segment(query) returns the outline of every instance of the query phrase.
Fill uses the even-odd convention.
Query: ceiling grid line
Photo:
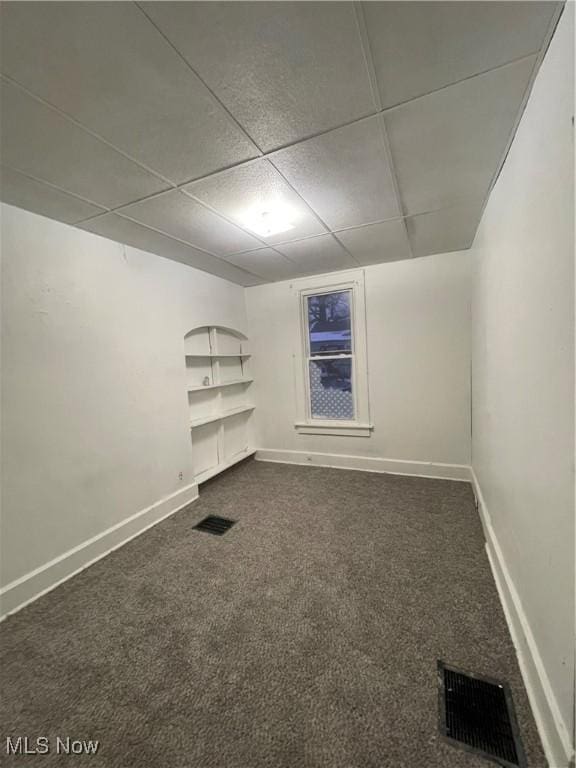
[[[258,234],[244,227],[238,222],[227,216],[199,198],[195,196],[186,189],[179,188],[179,191],[205,208],[242,231],[262,243],[263,247],[267,247],[268,245],[266,241],[261,238]]]
[[[101,203],[96,203],[95,201],[82,196],[63,188],[56,184],[40,178],[11,166],[8,164],[0,162],[0,167],[18,174],[37,183],[54,189],[61,193],[93,206],[103,209],[101,213],[87,218],[94,218],[100,215],[103,215],[104,212],[108,213],[112,211]],[[79,223],[85,219],[81,219],[73,223],[75,224]]]
[[[116,215],[141,227],[148,229],[171,239],[179,243],[192,248],[205,254],[221,261],[225,260],[224,257],[190,242],[171,234],[169,234],[155,226],[148,224],[146,224],[125,214],[117,213]]]
[[[292,190],[296,194],[317,220],[326,230],[325,235],[331,235],[334,240],[340,245],[353,260],[355,263],[359,263],[357,261],[334,235],[332,230],[315,210],[300,193],[291,183],[275,164],[271,159],[269,161],[278,173]],[[291,241],[295,243],[299,241]],[[321,234],[316,237],[322,236]]]
[[[380,135],[382,140],[383,148],[386,157],[391,171],[392,181],[394,188],[397,204],[400,211],[406,237],[411,258],[415,258],[412,248],[412,244],[409,235],[407,223],[407,216],[400,189],[389,139],[384,119],[382,116],[378,121]]]
[[[421,99],[438,94],[455,86],[460,85],[466,82],[500,70],[528,59],[538,54],[538,50],[523,55],[509,60],[500,64],[461,78],[442,86],[412,97],[381,109],[379,114],[387,114]],[[478,2],[483,0],[461,0],[467,2]],[[514,2],[520,2],[523,0],[511,0]],[[448,0],[449,2],[460,0]],[[494,0],[496,2],[503,0]],[[435,0],[427,0],[434,2]]]
[[[246,251],[239,253],[229,254],[225,257],[223,257],[223,260],[235,266],[234,262],[231,261],[234,257],[256,253],[263,250],[270,250],[294,267],[298,268],[300,265],[292,259],[279,251],[271,245],[263,248],[250,251]],[[262,275],[258,275],[256,276],[262,277]],[[305,272],[300,274],[305,274]]]
[[[351,3],[340,13],[321,3],[279,6],[265,15],[238,5],[214,13],[199,2],[181,6],[171,15],[168,4],[135,1],[127,14],[113,11],[77,13],[65,30],[83,29],[86,41],[120,21],[109,60],[127,71],[126,85],[103,67],[106,51],[95,46],[69,53],[60,47],[63,17],[45,12],[49,35],[34,31],[34,14],[9,8],[12,33],[30,34],[39,55],[55,52],[44,71],[14,42],[10,48],[8,74],[0,74],[19,117],[10,123],[12,162],[5,162],[8,196],[49,212],[44,214],[91,231],[124,231],[113,217],[132,223],[132,241],[147,242],[136,226],[184,247],[229,265],[252,278],[263,276],[233,263],[235,257],[269,250],[272,273],[284,263],[303,269],[306,242],[310,241],[310,268],[332,263],[335,271],[347,260],[361,264],[467,248],[511,145],[535,77],[563,8],[562,3],[525,3],[517,14],[512,2],[488,5],[423,4],[419,11],[394,3]],[[241,209],[255,202],[266,212],[268,199],[293,205],[296,224],[293,239],[257,234]],[[171,108],[189,94],[220,121],[201,124],[200,133],[186,134],[186,126],[195,126],[197,110]],[[39,145],[45,125],[55,160],[46,163],[38,150],[28,160],[25,137]],[[76,62],[82,78],[60,97],[58,82]],[[93,83],[104,110],[86,109],[86,94],[73,90]],[[157,131],[169,120],[182,127],[155,144]],[[76,153],[75,168],[66,173],[66,139]],[[244,56],[238,30],[243,30],[253,45],[251,56]],[[131,131],[138,129],[153,152],[131,141]],[[167,111],[149,112],[164,103],[158,83],[169,93]],[[20,131],[18,121],[39,125],[40,130]],[[120,110],[105,119],[107,99]],[[251,260],[266,273],[264,254]],[[124,39],[133,32],[135,37],[124,56]],[[332,52],[337,41],[343,53],[335,62]],[[227,192],[226,174],[231,172],[234,189]],[[333,80],[350,76],[343,89]],[[123,88],[131,89],[124,108]],[[91,200],[95,191],[106,203]],[[178,160],[178,147],[187,154]]]
[[[252,232],[240,226],[233,220],[225,216],[207,204],[190,194],[185,190],[178,188],[170,191],[178,191],[184,194],[207,210],[213,213],[223,220],[255,238],[262,244],[260,248],[237,251],[221,255],[202,247],[191,241],[185,240],[174,235],[164,230],[142,222],[122,212],[122,210],[128,208],[136,202],[143,202],[166,194],[166,190],[146,198],[141,201],[135,201],[109,212],[128,220],[137,225],[156,232],[175,241],[193,248],[213,257],[226,262],[231,257],[260,250],[268,249],[275,250],[278,255],[290,262],[296,264],[291,259],[278,251],[271,245],[267,243]],[[100,214],[83,221],[82,224],[105,215],[106,214]]]
[[[320,216],[295,187],[291,183],[281,171],[277,167],[271,159],[267,156],[266,158],[274,168],[278,174],[292,191],[298,196],[301,201],[317,220],[326,230],[325,234],[331,233],[331,229],[327,225]]]
[[[462,78],[450,83],[386,107],[375,107],[375,111],[357,118],[342,122],[335,126],[319,131],[308,134],[304,134],[294,141],[279,145],[268,151],[264,151],[257,157],[244,160],[225,168],[220,168],[201,177],[194,178],[179,184],[181,186],[204,180],[225,172],[234,168],[250,164],[261,159],[270,159],[275,155],[294,147],[344,128],[359,125],[370,120],[379,115],[384,115],[420,99],[437,94],[452,87],[473,79],[499,70],[511,65],[522,61],[536,55],[539,51],[534,51],[498,65]],[[475,2],[482,0],[450,0],[448,1]],[[302,2],[309,2],[314,0],[296,0]],[[263,3],[268,0],[258,0]],[[406,0],[409,2],[418,0]],[[368,0],[374,2],[379,0]],[[427,0],[433,2],[437,0]],[[522,0],[512,0],[517,2]]]
[[[263,248],[255,249],[247,251],[239,252],[234,253],[226,255],[223,259],[227,261],[234,257],[248,254],[257,252],[263,250],[270,250],[274,251],[277,255],[282,257],[282,258],[295,266],[299,266],[294,260],[277,250],[277,248],[272,245],[268,245]],[[300,242],[298,241],[289,241],[292,242]]]
[[[440,212],[447,209],[445,207],[433,208],[429,210],[415,212],[408,215],[401,215],[375,220],[360,224],[334,228],[322,233],[314,234],[291,240],[282,240],[271,244],[261,239],[258,235],[243,227],[208,204],[193,196],[188,191],[177,188],[173,190],[166,190],[112,209],[106,209],[102,212],[74,222],[74,225],[86,224],[107,214],[115,214],[144,226],[141,222],[122,213],[123,210],[139,202],[144,202],[159,197],[173,191],[179,191],[222,219],[258,240],[262,244],[257,248],[248,248],[231,252],[221,257],[210,251],[197,245],[191,241],[181,241],[218,258],[226,258],[267,249],[274,250],[290,261],[289,257],[280,254],[277,248],[283,245],[311,240],[331,234],[336,235],[343,233],[369,228],[376,225],[396,222]],[[99,205],[42,180],[37,179],[22,173],[42,184],[54,187],[60,191],[97,206]],[[173,239],[179,239],[165,230],[155,230]],[[465,198],[462,203],[467,203],[469,199]],[[18,169],[10,169],[20,173]]]
[[[169,38],[150,17],[142,6],[140,2],[134,2],[134,4],[156,31],[167,43],[174,51],[194,76],[202,85],[210,95],[213,100],[225,113],[227,117],[243,134],[253,146],[260,157],[264,154],[260,147],[254,139],[240,122],[219,98],[186,58],[172,42]]]
[[[22,85],[8,76],[0,74],[0,77],[12,82],[33,98],[56,112],[107,145],[147,171],[157,176],[164,182],[170,184],[169,188],[151,194],[111,208],[99,203],[87,200],[93,204],[106,209],[109,213],[115,213],[132,204],[161,196],[171,190],[178,190],[191,197],[197,202],[239,228],[243,229],[238,223],[231,220],[189,192],[184,187],[211,179],[229,171],[249,166],[262,160],[267,159],[288,184],[290,183],[273,162],[274,156],[287,149],[297,147],[312,139],[328,135],[343,128],[359,125],[378,116],[383,116],[420,99],[440,92],[458,84],[497,70],[531,57],[534,53],[527,56],[523,56],[495,67],[462,79],[450,84],[384,109],[377,109],[374,113],[348,122],[330,129],[312,135],[262,154],[258,157],[238,162],[227,167],[218,169],[203,176],[194,178],[177,184],[162,176],[136,160],[79,122],[74,118],[27,89]],[[341,231],[352,227],[342,228],[338,230],[330,228],[313,209],[313,208],[293,186],[294,191],[314,214],[320,223],[326,228],[327,232]],[[413,215],[418,215],[440,209],[433,209],[412,214],[405,214],[400,192],[397,190],[397,201],[402,214],[400,218],[408,218]],[[80,196],[43,179],[38,178],[34,180],[53,186],[63,192],[84,199]],[[397,178],[390,149],[388,148],[390,162],[393,173],[394,185],[398,187]],[[385,145],[389,148],[389,140],[386,132]],[[17,172],[30,177],[35,178],[13,167]],[[259,239],[256,234],[244,229],[244,231]],[[261,241],[264,248],[268,245],[265,241]],[[384,219],[377,221],[387,221],[393,219]],[[94,216],[81,221],[87,221]],[[359,2],[354,5],[361,5]]]
[[[221,262],[225,262],[231,264],[226,259],[216,254],[206,250],[173,235],[167,235],[164,231],[152,226],[135,220],[127,216],[119,214],[115,214],[121,218],[131,222],[144,229],[146,229],[174,241],[179,244],[192,249],[196,250]],[[243,268],[231,265],[243,272],[245,272],[253,277],[260,277]],[[138,250],[144,250],[146,249],[140,248]],[[137,246],[129,246],[133,248]],[[195,267],[201,269],[203,267]]]
[[[480,221],[493,189],[498,180],[516,134],[529,99],[533,84],[561,17],[565,6],[561,3],[556,3],[556,8],[551,18],[542,44],[537,54],[532,71],[531,77],[525,89],[520,107],[506,145],[498,164],[480,209]]]
[[[361,46],[375,106],[379,115],[383,113],[378,81],[372,49],[367,32],[366,21],[362,4],[355,1],[354,6]],[[391,148],[383,115],[378,122],[383,151],[390,170],[396,203],[402,218],[403,227],[411,258],[415,258],[413,252],[406,221],[406,211],[403,203]]]
[[[203,201],[195,197],[180,186],[168,190],[164,190],[142,198],[134,200],[111,209],[107,209],[106,213],[118,215],[131,220],[135,223],[143,223],[126,215],[122,212],[138,203],[142,203],[157,199],[167,194],[177,192],[189,198],[206,210],[209,211],[220,219],[253,238],[261,244],[261,248],[268,247],[268,243],[260,238],[258,234],[243,227],[237,222],[228,217]],[[85,224],[99,218],[104,215],[102,212],[75,222],[76,225]],[[234,255],[260,249],[256,249],[252,248],[241,251],[234,251],[228,255]],[[194,243],[187,241],[196,248],[211,253],[211,252]],[[168,232],[164,230],[158,230],[168,237],[175,237]]]
[[[375,67],[369,41],[366,26],[366,20],[363,10],[362,3],[357,0],[354,3],[354,14],[362,53],[376,114],[382,111],[382,106]]]
[[[361,124],[379,116],[383,116],[411,103],[444,90],[460,83],[506,67],[514,63],[530,58],[535,54],[530,54],[466,78],[392,106],[302,139],[260,155],[228,166],[178,184],[165,177],[134,158],[80,122],[75,118],[31,91],[10,76],[0,73],[0,79],[4,79],[23,91],[32,98],[58,114],[146,171],[154,175],[167,184],[168,188],[111,208],[81,196],[42,178],[36,177],[17,168],[11,168],[16,172],[57,189],[62,192],[102,208],[111,213],[115,213],[133,204],[158,197],[172,190],[178,190],[191,197],[197,202],[220,217],[258,239],[256,234],[243,228],[236,222],[228,218],[183,188],[207,180],[235,169],[246,167],[265,159],[269,161],[288,184],[290,184],[273,162],[273,157],[286,149],[296,147],[312,139],[328,135],[343,128]],[[314,214],[317,219],[327,230],[326,234],[351,228],[331,229],[327,225],[295,188],[291,188]],[[401,219],[441,209],[432,209],[428,211],[422,211],[417,214],[402,214]],[[97,214],[74,223],[85,222],[102,214]],[[404,211],[400,196],[398,200],[400,210]],[[394,181],[397,186],[396,172],[393,168]],[[269,247],[265,241],[261,241],[264,247]],[[384,219],[380,221],[388,221],[394,219]]]
[[[133,157],[75,118],[71,115],[32,91],[22,84],[10,76],[0,73],[0,80],[4,80],[19,89],[31,98],[44,106],[72,124],[112,150],[169,186],[171,189],[176,187],[174,182]]]
[[[157,199],[167,194],[177,192],[189,198],[227,223],[231,225],[260,242],[264,248],[268,244],[255,233],[243,227],[235,221],[226,216],[201,200],[195,197],[181,186],[177,186],[170,189],[161,191],[145,197],[137,199],[108,210],[107,213],[123,216],[125,218],[132,218],[122,213],[127,209],[139,203],[143,203]],[[83,224],[98,218],[104,214],[97,214],[76,222],[76,224]],[[197,245],[190,243],[201,250],[206,250]],[[162,232],[168,236],[173,237],[168,232]],[[131,219],[136,223],[141,223],[134,219]],[[234,253],[240,253],[240,251],[234,251]]]
[[[443,207],[433,208],[429,210],[416,212],[408,215],[400,215],[387,218],[370,221],[362,224],[335,228],[328,233],[314,234],[303,237],[296,240],[285,240],[276,242],[273,246],[267,244],[258,249],[247,249],[240,251],[236,251],[229,255],[234,256],[274,247],[277,248],[291,243],[308,241],[330,234],[338,235],[344,233],[370,228],[376,225],[398,222],[412,218],[416,218],[425,216],[431,213],[437,213],[457,207],[461,204],[466,204],[476,199],[476,196],[465,198],[460,202],[449,207],[450,208]]]
[[[192,247],[214,257],[226,260],[230,257],[266,249],[271,249],[284,259],[295,265],[297,263],[274,247],[281,244],[285,245],[294,242],[325,236],[333,233],[327,228],[326,232],[320,234],[272,244],[268,243],[257,234],[241,226],[238,222],[227,216],[180,186],[170,190],[163,190],[141,199],[107,210],[106,214],[99,213],[76,222],[76,225],[84,224],[102,217],[107,214],[114,214],[159,233],[167,237]],[[221,256],[192,242],[177,237],[164,230],[148,225],[129,216],[122,212],[136,203],[155,199],[174,191],[180,192],[218,217],[259,241],[261,245],[257,248],[252,248],[235,251]],[[313,214],[315,212],[303,201]],[[253,159],[246,163],[255,163]]]

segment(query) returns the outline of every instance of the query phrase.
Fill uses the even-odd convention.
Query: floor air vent
[[[438,666],[440,733],[451,743],[508,768],[525,767],[526,762],[515,717],[512,699],[509,687],[506,683],[475,675],[452,668],[439,661]]]
[[[194,526],[194,529],[217,535],[222,535],[228,531],[235,523],[236,521],[217,516],[210,515]]]

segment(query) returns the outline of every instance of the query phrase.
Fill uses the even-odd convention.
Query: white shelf
[[[210,390],[222,388],[230,386],[253,383],[253,378],[245,378],[241,379],[233,380],[216,384],[212,384],[204,386],[202,385],[190,387],[188,388],[188,392],[194,392],[206,390]]]
[[[249,371],[250,345],[247,338],[242,332],[219,326],[201,326],[191,330],[185,337],[186,390],[195,396],[188,395],[189,420],[192,448],[192,458],[196,482],[203,482],[254,453],[254,449],[250,448],[252,441],[252,414],[255,406],[248,403],[253,374]],[[206,395],[197,394],[205,390]],[[202,380],[210,383],[202,385]],[[205,430],[199,429],[208,425]]]
[[[216,354],[209,353],[205,354],[185,354],[185,358],[208,359],[235,358],[248,358],[252,356],[247,353],[223,354]]]
[[[229,468],[255,453],[256,449],[246,449],[225,462],[206,470],[195,477],[195,482],[200,483],[204,482],[208,480],[223,471]]]
[[[212,414],[207,416],[194,419],[190,422],[190,429],[212,423],[221,421],[229,417],[254,410],[254,406],[250,405],[235,408],[216,414]]]

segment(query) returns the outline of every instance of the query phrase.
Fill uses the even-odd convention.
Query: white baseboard
[[[373,472],[463,481],[471,482],[470,467],[466,465],[449,464],[415,461],[409,461],[323,453],[301,451],[266,449],[259,449],[256,453],[256,460],[263,461],[335,468]]]
[[[573,750],[568,729],[561,714],[538,648],[518,593],[506,565],[503,553],[493,528],[489,512],[476,476],[472,468],[472,482],[485,535],[487,553],[501,602],[516,651],[521,672],[539,733],[550,768],[568,768],[573,758]]]
[[[0,590],[0,621],[27,605],[145,531],[189,504],[198,498],[198,483],[192,483],[145,509],[138,512],[7,585]]]

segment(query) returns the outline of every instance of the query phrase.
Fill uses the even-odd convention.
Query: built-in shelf
[[[200,326],[188,332],[184,338],[184,348],[190,436],[195,481],[203,482],[252,454],[254,405],[250,404],[250,384],[254,381],[251,369],[250,350],[247,337],[241,331],[219,326]]]
[[[244,384],[249,384],[254,380],[251,378],[244,378],[220,383],[212,384],[203,386],[203,385],[194,386],[188,388],[188,392],[193,392],[205,390],[218,389],[226,387]]]
[[[211,353],[201,354],[195,353],[193,354],[186,354],[186,358],[210,359],[233,358],[248,358],[252,355],[245,353],[237,353],[217,354]]]
[[[219,422],[232,416],[253,411],[255,406],[250,405],[246,405],[224,411],[220,413],[208,415],[203,417],[192,419],[190,423],[190,427],[193,428],[215,422]]]
[[[196,476],[195,479],[197,483],[205,482],[221,472],[229,468],[242,461],[256,452],[255,449],[246,449],[228,460],[204,471]]]

